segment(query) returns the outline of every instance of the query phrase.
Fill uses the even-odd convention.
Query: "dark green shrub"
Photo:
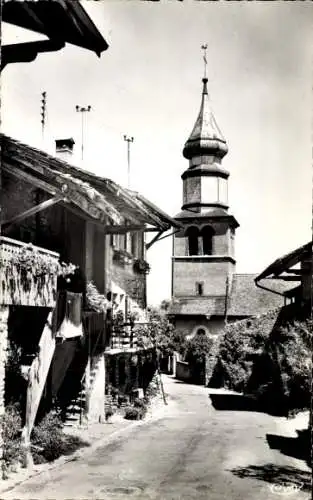
[[[53,461],[63,455],[67,455],[72,453],[81,447],[88,446],[88,443],[75,436],[68,435],[63,432],[63,424],[59,415],[55,412],[51,410],[33,430],[32,435],[32,451],[34,462],[35,464]]]
[[[121,406],[127,404],[129,402],[129,398],[125,395],[121,394],[118,397],[118,405]]]
[[[155,374],[145,391],[145,397],[147,401],[149,401],[153,398],[157,396],[160,392],[160,386],[157,378]]]
[[[144,408],[146,405],[147,404],[145,400],[143,399],[136,398],[133,403],[134,407],[137,408]]]
[[[17,410],[19,408],[20,414],[25,406],[27,386],[27,382],[22,375],[21,371],[22,357],[22,348],[16,344],[13,340],[8,341],[7,354],[7,359],[5,369],[5,406],[11,406],[16,403],[18,403]]]
[[[141,413],[141,417],[139,418],[144,418],[146,415],[149,403],[149,402],[146,398],[140,399],[139,398],[135,400],[133,404],[134,406],[134,408],[139,409]]]
[[[105,409],[105,419],[108,420],[113,416],[114,412],[112,407],[111,406],[107,406]]]
[[[1,416],[0,420],[0,424],[2,428],[3,448],[3,460],[4,468],[7,469],[15,463],[23,460],[23,451],[21,447],[21,425],[22,423],[19,410],[18,405],[10,405],[5,409],[5,413]]]
[[[245,392],[249,383],[257,357],[263,350],[277,319],[279,311],[274,310],[260,316],[228,324],[225,329],[220,343],[217,362],[218,364],[218,376],[222,385],[236,391]],[[218,380],[214,381],[218,386]]]
[[[51,461],[62,455],[63,451],[63,443],[64,439],[63,428],[63,424],[60,416],[53,411],[52,411],[46,415],[38,425],[34,427],[32,434],[32,445],[34,445],[34,451],[33,456],[35,464],[47,461]]]
[[[185,360],[192,365],[202,364],[205,360],[205,356],[209,353],[212,347],[213,343],[212,339],[211,339],[206,335],[195,335],[192,339],[188,340],[185,346]]]
[[[125,408],[125,413],[124,418],[130,420],[138,420],[143,418],[143,414],[142,409],[129,406]]]
[[[111,395],[114,400],[118,398],[119,392],[119,390],[117,388],[113,387],[111,389],[110,395],[111,393]]]

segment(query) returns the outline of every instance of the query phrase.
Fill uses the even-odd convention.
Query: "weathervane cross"
[[[207,76],[207,60],[206,53],[208,45],[207,44],[203,44],[201,47],[201,48],[203,51],[204,70],[204,78],[208,77]]]

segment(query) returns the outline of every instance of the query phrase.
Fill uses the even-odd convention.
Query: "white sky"
[[[311,2],[186,2],[150,3],[123,0],[97,2],[90,0],[82,3],[111,47],[99,59],[93,53],[68,45],[61,52],[39,55],[33,63],[8,65],[2,74],[2,131],[28,143],[41,147],[40,100],[42,90],[47,92],[47,120],[45,148],[53,152],[55,138],[73,137],[76,142],[76,155],[73,162],[80,164],[80,116],[75,111],[75,104],[93,107],[87,117],[84,168],[126,185],[127,179],[126,144],[123,140],[123,134],[134,136],[135,140],[131,147],[132,188],[138,190],[170,215],[179,212],[182,202],[182,182],[180,176],[188,165],[181,152],[199,111],[203,68],[201,45],[207,41],[209,89],[217,121],[228,143],[229,151],[222,164],[230,171],[229,186],[230,210],[240,223],[236,237],[237,272],[258,272],[279,256],[309,240],[311,236],[312,204],[311,150],[312,98],[312,22],[313,6]],[[148,253],[148,259],[152,267],[148,280],[148,299],[151,304],[170,297],[171,259],[171,237],[152,246]],[[42,37],[3,23],[3,44]]]

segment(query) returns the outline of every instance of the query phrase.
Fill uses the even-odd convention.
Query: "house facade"
[[[1,267],[1,319],[2,361],[4,365],[6,343],[20,351],[20,364],[26,380],[24,399],[25,409],[25,438],[29,439],[36,418],[56,404],[63,410],[66,419],[68,410],[87,421],[102,421],[104,414],[106,379],[109,375],[117,385],[128,378],[142,377],[142,367],[151,356],[151,351],[146,355],[137,346],[132,334],[133,322],[144,321],[146,301],[146,274],[149,267],[145,259],[145,233],[154,231],[160,234],[173,226],[177,228],[177,223],[137,193],[126,190],[109,179],[103,179],[2,134],[2,202],[1,247],[2,257],[15,255],[19,260],[10,258],[19,273],[26,273],[23,279],[38,282],[40,276],[52,272],[41,264],[40,273],[36,274],[38,254],[45,254],[48,260],[67,263],[64,273],[58,276],[54,271],[54,280],[50,287],[41,288],[40,293],[28,287],[22,296],[7,272],[7,268]],[[15,389],[2,382],[2,396]],[[113,374],[106,366],[114,364],[114,355],[119,361]],[[118,312],[121,319],[120,328],[115,328],[115,316]],[[130,371],[135,362],[134,354],[140,357],[140,363]],[[123,389],[131,391],[131,384],[123,383]],[[62,141],[69,147],[72,141]],[[96,303],[101,307],[92,307]]]

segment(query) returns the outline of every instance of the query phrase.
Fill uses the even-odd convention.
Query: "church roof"
[[[188,210],[184,210],[175,215],[175,219],[182,218],[190,218],[209,217],[229,217],[230,215],[225,209],[221,208],[215,208],[215,207],[212,209],[208,208],[205,212],[197,212],[192,210],[192,209]]]
[[[177,315],[192,316],[197,315],[204,316],[219,315],[223,315],[225,310],[225,297],[214,297],[210,298],[202,297],[195,297],[193,298],[188,298],[174,299],[170,305],[168,313],[171,315]]]
[[[187,209],[183,210],[174,216],[174,220],[181,221],[186,220],[190,221],[194,220],[199,222],[200,220],[205,219],[207,220],[214,219],[214,221],[224,221],[226,220],[232,223],[233,227],[239,227],[239,224],[233,215],[229,213],[224,209],[220,207],[209,208],[208,206],[207,210],[199,212],[194,211],[191,209],[187,210]]]
[[[262,314],[277,307],[282,307],[284,302],[283,297],[261,289],[256,287],[254,280],[257,274],[235,274],[232,281],[230,297],[228,299],[227,312],[227,316],[245,317]],[[197,297],[193,298],[180,298],[174,299],[169,308],[169,315],[196,316],[225,316],[225,310],[226,302],[225,297]],[[272,280],[271,284],[275,290],[284,293],[290,288],[291,284],[283,283],[279,280]]]
[[[254,280],[256,276],[255,274],[235,274],[233,278],[228,310],[228,316],[246,316],[262,314],[272,309],[283,305],[283,297],[265,290],[256,287]],[[281,280],[272,280],[271,285],[273,290],[281,293],[285,292],[293,286],[289,283],[282,283]]]
[[[202,99],[199,114],[189,138],[185,144],[183,151],[184,158],[190,159],[194,156],[201,155],[201,154],[214,155],[220,158],[224,157],[228,151],[226,141],[219,128],[216,121],[211,107],[207,87],[207,78],[202,79],[203,84]]]

